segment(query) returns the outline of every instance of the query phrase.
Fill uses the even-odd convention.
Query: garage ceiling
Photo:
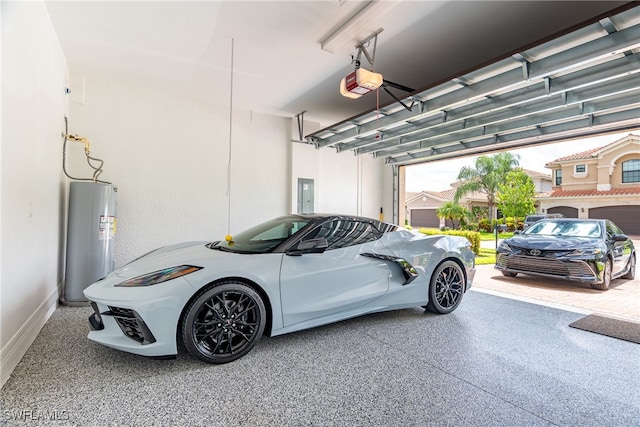
[[[560,140],[636,129],[640,126],[640,6],[601,19],[592,24],[537,46],[514,53],[502,60],[468,73],[460,75],[443,83],[414,93],[398,102],[389,104],[310,135],[307,140],[319,147],[333,146],[339,151],[352,150],[357,154],[371,153],[376,157],[384,157],[388,164],[408,164],[507,149]]]
[[[233,73],[233,106],[288,117],[306,111],[305,119],[328,126],[375,108],[378,100],[372,95],[353,100],[342,97],[337,90],[340,80],[353,69],[351,58],[355,45],[375,31],[383,29],[378,38],[375,69],[387,79],[416,89],[429,87],[499,58],[524,46],[531,45],[631,3],[627,1],[364,1],[345,0],[309,1],[70,1],[44,0],[71,72],[176,94],[208,105],[229,106]],[[348,27],[339,34],[337,46],[323,51],[321,42],[346,23]],[[382,91],[380,105],[393,100]]]
[[[381,157],[391,164],[409,164],[638,127],[638,54],[640,10],[637,2],[615,1],[353,1],[151,1],[96,1],[86,2],[49,0],[45,2],[71,72],[174,94],[209,105],[237,107],[287,117],[299,116],[328,128],[307,136],[303,130],[292,138],[324,147]],[[374,69],[388,80],[417,90],[406,99],[407,92],[392,90],[394,95],[413,108],[409,111],[383,91],[352,100],[339,95],[339,81],[354,68],[350,60],[358,43],[378,31]]]

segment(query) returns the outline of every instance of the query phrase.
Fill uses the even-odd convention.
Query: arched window
[[[622,163],[622,183],[635,183],[640,182],[640,159],[632,159],[634,160],[629,160]]]

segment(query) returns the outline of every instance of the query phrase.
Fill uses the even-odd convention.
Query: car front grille
[[[526,273],[551,275],[560,277],[589,280],[594,280],[596,277],[593,271],[585,261],[564,261],[548,258],[524,256],[519,255],[515,256],[508,256],[500,253],[496,262],[499,268],[519,271]]]
[[[146,324],[136,311],[129,309],[109,306],[109,311],[102,313],[103,316],[112,316],[124,334],[124,335],[141,344],[147,344],[154,343],[156,340]]]

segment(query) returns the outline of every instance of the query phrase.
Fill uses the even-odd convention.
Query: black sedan
[[[609,288],[611,280],[616,278],[635,279],[636,252],[632,241],[612,221],[601,219],[578,219],[558,218],[539,221],[524,231],[499,244],[495,267],[508,277],[514,277],[519,273],[571,280],[589,284],[594,289],[605,290]]]

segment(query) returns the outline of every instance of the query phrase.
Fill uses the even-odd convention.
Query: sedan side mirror
[[[628,236],[624,234],[615,234],[611,237],[613,237],[613,241],[617,241],[617,242],[621,241],[625,241],[628,240]]]
[[[287,251],[287,255],[298,256],[305,254],[312,253],[323,253],[328,247],[328,241],[324,238],[316,238],[302,241],[293,249]]]

